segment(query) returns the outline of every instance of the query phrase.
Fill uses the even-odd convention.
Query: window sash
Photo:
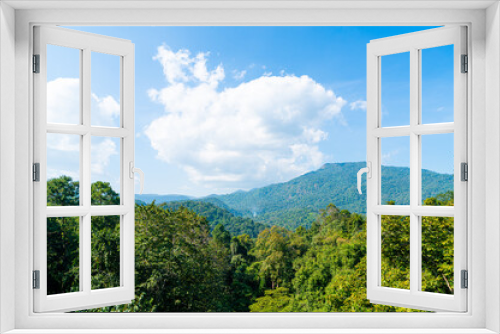
[[[40,270],[40,289],[34,289],[34,312],[67,311],[127,303],[134,298],[135,285],[134,258],[134,180],[129,177],[129,163],[134,160],[134,45],[129,41],[59,28],[39,26],[34,28],[34,54],[40,54],[40,73],[34,74],[34,161],[40,163],[40,182],[34,183],[34,270]],[[48,44],[72,48],[80,50],[80,125],[52,124],[47,123],[46,96],[47,91],[46,48]],[[79,250],[79,275],[80,291],[53,295],[47,295],[47,221],[48,217],[79,217]],[[47,207],[46,146],[46,136],[49,133],[80,135],[80,206]],[[119,128],[98,127],[91,125],[91,81],[91,52],[98,52],[119,56],[121,60],[120,81],[121,124]],[[91,216],[120,215],[120,287],[91,290]],[[108,206],[99,206],[91,205],[91,136],[115,137],[121,140],[120,162],[121,184],[120,205]]]
[[[367,179],[367,295],[370,302],[383,304],[428,310],[455,311],[465,312],[467,308],[467,289],[460,289],[460,278],[461,270],[467,270],[467,183],[460,180],[460,164],[467,161],[467,124],[466,120],[467,96],[467,76],[460,73],[461,54],[467,54],[466,43],[466,27],[455,26],[435,29],[376,40],[369,43],[367,49],[367,161],[373,166],[372,177]],[[420,50],[454,44],[454,123],[420,124],[420,87],[421,83],[420,68]],[[420,224],[422,216],[435,216],[454,217],[454,295],[446,295],[421,291],[421,231]],[[421,134],[454,133],[454,207],[430,207],[421,205]],[[381,84],[381,57],[402,52],[410,52],[410,126],[382,128],[380,92]],[[385,287],[381,286],[381,215],[405,215],[410,217],[410,290],[405,290]],[[381,138],[407,135],[410,139],[410,205],[382,205],[381,200]]]

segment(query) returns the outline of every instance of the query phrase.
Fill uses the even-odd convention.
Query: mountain
[[[363,177],[362,196],[357,193],[357,172],[366,165],[363,161],[352,163],[332,163],[326,164],[319,169],[308,173],[288,181],[246,191],[239,191],[224,195],[213,195],[199,199],[194,199],[181,195],[136,195],[136,200],[150,203],[153,199],[158,203],[175,201],[174,205],[184,205],[193,208],[200,205],[193,203],[205,202],[226,211],[223,215],[231,214],[237,218],[251,219],[255,223],[259,223],[282,226],[293,230],[299,226],[309,227],[317,217],[320,210],[326,208],[328,204],[333,203],[339,208],[362,214],[366,213],[365,177]],[[409,168],[403,167],[382,166],[382,202],[393,201],[397,204],[409,204]],[[423,169],[422,174],[422,199],[429,198],[453,189],[453,174],[442,174]],[[226,219],[224,225],[230,231],[229,223],[237,220]],[[197,208],[196,212],[203,215],[201,209]],[[260,228],[249,227],[254,232]],[[235,227],[234,231],[243,229]],[[215,209],[211,207],[208,212]]]
[[[149,204],[155,200],[157,202],[155,203],[160,203],[176,201],[180,201],[189,200],[193,198],[193,197],[188,196],[184,195],[170,194],[166,195],[150,194],[135,194],[135,199],[136,203],[141,205],[145,204]]]
[[[221,207],[226,205],[217,199],[211,198],[213,199],[208,199],[214,203],[212,203],[199,200],[192,200],[176,202],[171,202],[165,203],[164,207],[172,210],[176,210],[182,206],[206,218],[209,222],[212,231],[218,224],[224,225],[225,229],[230,232],[234,237],[243,234],[249,234],[252,238],[256,238],[261,231],[268,227],[267,225],[253,221],[252,219],[240,217],[235,215],[228,210]]]
[[[211,195],[210,200],[214,198],[219,200],[232,209],[253,220],[271,225],[277,225],[293,229],[299,226],[309,226],[315,220],[320,209],[324,209],[328,204],[333,203],[339,208],[362,214],[366,213],[366,185],[363,181],[363,195],[357,193],[357,171],[367,165],[363,161],[354,163],[332,163],[326,164],[318,170],[302,175],[287,182],[275,184],[247,191],[240,191],[225,195]],[[409,204],[409,168],[403,167],[382,166],[382,202],[393,200],[397,204]],[[447,174],[441,174],[427,170],[422,170],[422,195],[424,199],[453,189],[453,175]]]

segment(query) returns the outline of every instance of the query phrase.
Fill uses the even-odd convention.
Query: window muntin
[[[133,179],[124,174],[133,158],[134,149],[133,130],[133,44],[127,41],[90,34],[85,34],[60,28],[35,27],[35,41],[34,52],[40,55],[40,71],[34,75],[35,113],[34,160],[40,164],[40,181],[34,184],[35,201],[34,226],[35,255],[34,269],[40,272],[40,289],[34,289],[35,312],[74,310],[101,305],[122,303],[134,298],[134,206]],[[91,83],[91,55],[93,51],[113,55],[119,62],[119,72],[113,78],[120,103],[108,104],[102,110],[111,112],[111,117],[121,119],[119,129],[92,126],[91,103],[93,97]],[[47,180],[57,177],[69,178],[63,174],[74,175],[75,180],[69,180],[69,185],[78,189],[74,198],[65,197],[64,192],[56,199],[47,198]],[[62,265],[74,266],[74,274],[64,286],[54,287],[49,279],[58,272],[47,273],[47,261],[58,259]],[[112,161],[114,179],[92,184],[92,179],[95,175],[104,174]],[[68,56],[68,72],[61,71],[65,64],[55,64],[51,57],[56,51]],[[113,268],[103,267],[93,262],[101,256],[112,258]],[[59,161],[59,167],[49,163],[54,155],[64,156],[65,151],[71,162]],[[101,198],[115,197],[114,205],[100,206]],[[111,194],[108,188],[110,181],[118,186],[120,194]],[[72,241],[67,244],[61,239],[59,244],[53,240],[69,234]],[[111,240],[107,237],[115,230],[119,231],[119,240]],[[107,277],[106,284],[95,284],[96,277]],[[52,202],[59,202],[63,197],[65,205],[53,207]],[[70,95],[72,99],[62,99],[60,94]],[[61,100],[73,102],[68,105],[60,105]],[[97,145],[98,150],[92,150],[92,144]],[[93,142],[93,137],[102,139]],[[103,157],[103,152],[112,153]]]
[[[461,270],[467,270],[466,255],[466,183],[462,182],[458,173],[454,172],[454,206],[430,206],[422,205],[422,136],[454,133],[453,170],[458,171],[462,162],[467,162],[466,131],[466,74],[460,73],[461,55],[466,53],[465,45],[465,27],[442,28],[373,41],[368,45],[368,70],[367,151],[368,161],[372,163],[372,178],[368,180],[368,211],[367,215],[368,231],[368,298],[375,303],[398,305],[411,305],[415,307],[430,310],[466,311],[466,289],[454,289],[454,294],[440,293],[428,294],[422,281],[426,273],[422,261],[422,226],[432,217],[444,220],[453,218],[453,229],[449,229],[449,233],[453,233],[454,248],[453,253],[453,269],[454,283],[460,280]],[[454,102],[454,123],[445,123],[423,124],[422,119],[422,62],[422,50],[454,44],[453,62],[454,70],[453,90]],[[380,98],[380,58],[386,55],[410,51],[410,126],[390,127],[381,127],[382,112]],[[409,215],[410,231],[410,290],[386,288],[381,283],[381,269],[383,265],[381,257],[381,242],[383,233],[381,222],[381,215]],[[405,136],[410,139],[410,205],[386,205],[381,202],[381,166],[382,160],[381,143],[386,137]],[[446,262],[450,262],[448,254]],[[446,254],[451,252],[448,248]]]

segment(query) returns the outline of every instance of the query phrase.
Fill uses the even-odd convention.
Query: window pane
[[[80,124],[80,58],[81,50],[77,49],[51,45],[47,45],[47,123]]]
[[[381,286],[403,289],[410,289],[410,220],[409,216],[381,216],[381,269]]]
[[[92,193],[91,205],[120,205],[120,194],[121,174],[120,170],[121,150],[121,139],[108,137],[92,137],[91,142],[91,155]]]
[[[406,205],[410,205],[410,181],[409,158],[409,148],[410,144],[409,137],[390,137],[381,139],[381,160],[382,164],[381,171],[381,205],[387,204]]]
[[[408,51],[404,53],[382,56],[381,61],[381,122],[383,127],[398,126],[409,125],[410,119],[410,55]]]
[[[121,80],[120,69],[121,56],[111,55],[95,52],[91,52],[91,90],[92,94],[91,107],[91,124],[94,126],[120,127],[120,84]]]
[[[421,136],[422,178],[422,205],[442,206],[443,205],[453,205],[454,175],[454,133],[446,134],[423,135]]]
[[[91,218],[92,230],[92,276],[91,285],[92,289],[98,289],[116,287],[120,287],[120,216],[97,216]]]
[[[80,136],[76,135],[58,134],[53,134],[49,133],[47,136],[47,166],[46,170],[47,184],[47,206],[77,206],[80,204],[79,197],[80,161]]]
[[[48,295],[79,291],[79,224],[80,220],[79,217],[62,217],[58,218],[47,218],[47,293]]]
[[[449,45],[433,48],[425,49],[421,50],[421,93],[422,123],[430,123],[453,122],[454,118],[454,46]]]
[[[450,217],[422,217],[421,227],[422,229],[422,291],[433,292],[447,294],[453,294],[454,284],[454,219]]]

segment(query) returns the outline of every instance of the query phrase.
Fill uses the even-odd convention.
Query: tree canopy
[[[309,227],[299,226],[294,231],[278,226],[265,227],[255,236],[244,233],[234,233],[230,226],[222,223],[212,226],[206,217],[182,205],[172,207],[153,203],[135,206],[135,242],[136,298],[129,304],[90,310],[88,312],[393,312],[405,312],[414,310],[371,304],[366,298],[366,221],[365,216],[337,208],[334,204],[327,205]],[[445,217],[422,217],[422,286],[425,291],[452,294],[454,286],[453,275],[453,219]],[[48,245],[48,294],[79,291],[79,217],[47,219]],[[119,286],[120,216],[92,217],[92,289]],[[382,285],[409,289],[409,218],[404,216],[382,216]],[[78,183],[65,176],[47,181],[48,205],[78,205]],[[92,183],[92,204],[97,205],[120,204],[119,195],[105,182]],[[453,205],[453,192],[448,192],[425,200],[424,205]]]

